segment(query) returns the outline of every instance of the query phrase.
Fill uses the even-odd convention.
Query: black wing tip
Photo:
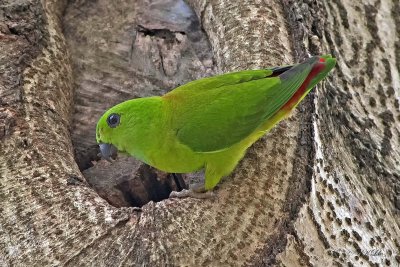
[[[286,66],[280,66],[274,67],[270,69],[272,71],[272,75],[271,73],[270,77],[274,77],[278,76],[291,69],[294,65],[290,65]]]
[[[274,77],[279,76],[296,66],[304,64],[313,65],[320,60],[321,57],[319,56],[313,56],[298,64],[289,65],[285,66],[278,66],[270,68],[270,69],[272,72],[272,74],[268,77]],[[326,55],[325,57],[330,57],[330,55]],[[324,57],[323,55],[322,57]]]
[[[295,66],[287,71],[278,76],[283,80],[288,79],[292,77],[296,73],[302,72],[306,69],[309,69],[310,72],[312,68],[320,59],[320,57],[318,56],[313,56]]]

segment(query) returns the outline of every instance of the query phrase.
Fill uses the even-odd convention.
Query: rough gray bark
[[[360,265],[399,265],[399,207],[396,203],[399,192],[400,157],[399,152],[399,97],[400,93],[399,80],[399,22],[400,4],[395,1],[374,1],[357,4],[349,1],[327,1],[317,5],[317,9],[310,10],[299,4],[301,18],[311,31],[305,43],[315,52],[330,51],[338,58],[337,75],[327,82],[325,87],[317,90],[315,99],[317,119],[313,123],[315,146],[316,150],[310,199],[300,212],[297,220],[294,224],[295,232],[288,245],[293,246],[299,252],[283,254],[283,261],[289,263],[293,260],[306,257],[308,262],[329,265],[336,263]],[[313,229],[305,226],[314,225]]]
[[[168,265],[202,266],[273,265],[297,266],[346,264],[358,266],[399,264],[400,134],[399,89],[400,43],[399,1],[380,0],[358,2],[345,0],[325,1],[296,1],[284,0],[266,4],[261,1],[189,0],[209,37],[219,71],[225,71],[285,64],[302,59],[306,54],[332,52],[339,60],[334,74],[307,99],[287,122],[280,125],[251,148],[234,173],[219,186],[217,201],[188,199],[150,202],[139,211],[129,208],[114,208],[87,186],[74,159],[70,133],[74,83],[72,65],[61,27],[61,21],[66,2],[61,0],[13,1],[0,2],[0,52],[1,83],[0,92],[0,264],[5,265],[94,265],[98,266],[133,265],[163,266]]]

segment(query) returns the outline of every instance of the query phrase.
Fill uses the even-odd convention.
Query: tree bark
[[[0,265],[11,266],[60,265],[79,266],[84,265],[107,266],[123,265],[168,266],[229,266],[250,265],[259,266],[280,265],[284,266],[383,265],[400,265],[400,181],[400,113],[399,108],[400,86],[400,3],[394,0],[356,1],[343,0],[327,1],[300,1],[284,0],[266,3],[262,1],[187,0],[196,13],[209,39],[218,71],[222,72],[287,64],[301,60],[309,54],[331,53],[339,60],[334,73],[306,98],[290,119],[280,124],[251,148],[234,173],[223,181],[217,190],[217,200],[171,199],[147,204],[140,209],[112,207],[88,186],[75,161],[70,131],[72,114],[74,79],[70,56],[63,33],[61,23],[67,0],[7,0],[0,3],[0,74]]]

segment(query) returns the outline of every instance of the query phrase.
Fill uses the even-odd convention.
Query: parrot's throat
[[[322,72],[325,67],[326,66],[322,63],[317,63],[313,68],[303,83],[291,98],[282,108],[284,110],[290,110],[294,108],[302,98],[307,91],[308,87],[310,83],[318,74]]]

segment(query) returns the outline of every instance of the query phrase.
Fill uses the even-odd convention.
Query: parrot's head
[[[100,147],[101,154],[105,160],[110,160],[110,157],[117,153],[117,151],[125,152],[124,136],[126,136],[128,131],[129,125],[132,125],[132,115],[129,111],[131,106],[135,104],[130,100],[119,104],[111,108],[104,113],[99,120],[96,127],[96,140]]]

